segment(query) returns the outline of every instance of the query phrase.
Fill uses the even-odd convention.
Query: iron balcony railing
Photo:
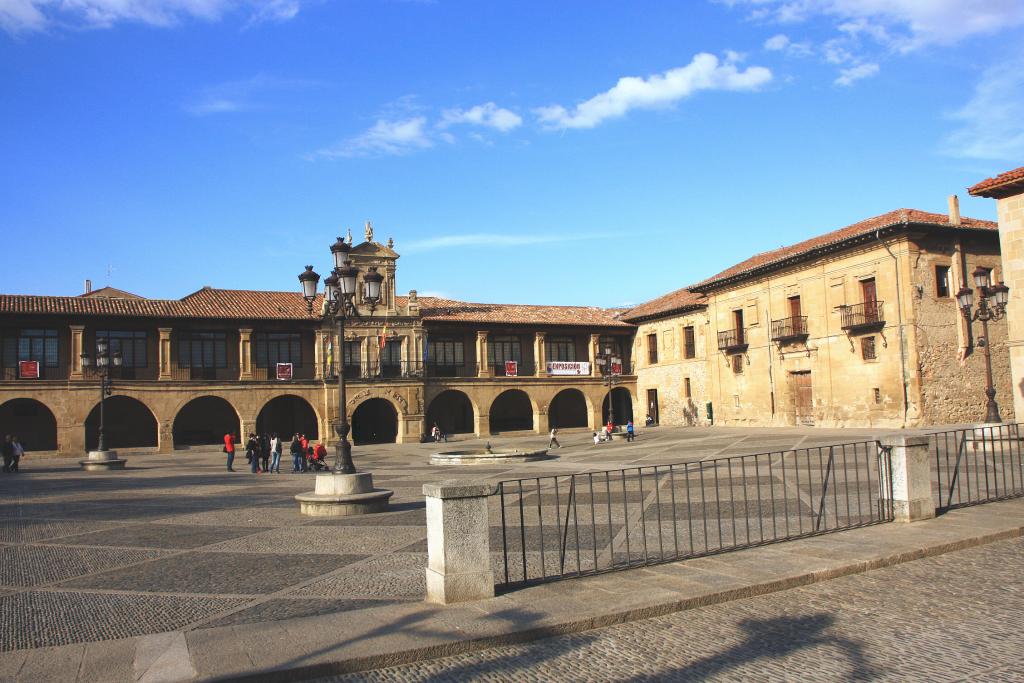
[[[885,322],[882,301],[868,301],[859,304],[840,306],[842,329],[847,330],[863,329],[884,326]]]
[[[795,316],[787,318],[771,321],[771,340],[780,342],[800,340],[808,337],[807,316]]]
[[[476,377],[479,373],[478,365],[474,363],[446,364],[433,362],[428,362],[426,366],[427,376],[440,378],[447,377],[463,378],[468,377]]]
[[[939,512],[992,501],[1024,496],[1024,448],[1020,423],[971,428],[930,434],[931,446],[935,459],[933,491],[937,497],[936,507]]]
[[[893,517],[890,451],[875,440],[685,463],[502,481],[489,501],[491,518],[500,525],[492,528],[493,568],[504,588],[679,560],[891,521]]]
[[[411,361],[381,362],[376,361],[357,364],[348,364],[344,365],[345,379],[351,381],[375,381],[399,379],[419,379],[424,377],[425,367],[422,361],[415,360]],[[337,369],[335,365],[325,365],[324,374],[324,380],[332,380],[337,379]]]
[[[315,364],[292,364],[290,381],[303,380],[311,380],[315,378]],[[267,381],[288,381],[279,378],[276,364],[268,367],[252,367],[252,375],[254,380]]]
[[[718,349],[725,351],[733,351],[742,349],[747,346],[745,331],[742,327],[735,329],[718,331]]]
[[[530,362],[517,361],[515,375],[513,376],[534,376],[536,371],[534,363]],[[496,377],[505,376],[510,376],[506,369],[506,365],[494,363],[490,365],[492,375]]]
[[[171,379],[179,381],[223,381],[238,380],[240,375],[240,368],[236,365],[228,365],[220,367],[185,367],[178,365],[172,365],[171,372]]]

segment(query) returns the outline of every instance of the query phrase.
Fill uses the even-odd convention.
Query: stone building
[[[1017,416],[1024,415],[1024,297],[1024,197],[1024,165],[976,184],[968,189],[971,195],[996,199],[999,231],[1005,282],[1010,288],[1011,294],[1007,307],[1009,357],[1011,366],[1013,393],[1013,406]]]
[[[183,446],[220,443],[224,434],[272,431],[287,434],[298,432],[330,443],[338,411],[337,373],[343,368],[347,386],[347,412],[355,443],[419,441],[435,422],[447,433],[545,432],[551,427],[592,429],[604,421],[608,408],[607,390],[602,381],[600,350],[613,347],[627,367],[613,394],[616,416],[630,417],[636,389],[629,369],[633,327],[600,308],[479,304],[396,294],[397,254],[391,246],[374,242],[369,227],[366,242],[353,247],[350,256],[363,275],[374,267],[383,277],[381,302],[372,308],[357,298],[358,317],[348,319],[343,344],[336,337],[336,327],[321,322],[319,297],[311,315],[300,292],[245,291],[204,288],[178,300],[154,300],[107,287],[75,297],[0,295],[0,434],[18,433],[30,451],[77,455],[97,444],[100,386],[98,377],[82,364],[81,353],[94,355],[98,338],[122,354],[122,367],[112,370],[113,393],[105,403],[107,446],[168,452]]]
[[[949,216],[904,208],[793,245],[754,256],[704,281],[629,310],[622,318],[640,325],[636,345],[639,397],[657,385],[662,423],[692,424],[692,406],[680,402],[680,381],[690,376],[691,394],[697,385],[712,407],[716,425],[914,426],[977,421],[984,415],[984,362],[954,299],[965,275],[979,265],[994,270],[1001,266],[995,223],[961,217],[953,201]],[[1012,418],[1005,321],[991,325],[991,345],[996,388],[1004,418]],[[692,327],[697,348],[705,340],[703,375],[681,349],[679,334]]]

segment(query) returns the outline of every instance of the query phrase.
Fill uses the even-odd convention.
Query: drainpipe
[[[886,250],[894,261],[896,274],[897,311],[898,317],[899,342],[903,395],[903,413],[902,428],[906,428],[909,409],[908,383],[904,337],[904,328],[902,314],[902,308],[899,264],[898,259],[886,243],[880,238],[880,227],[875,232],[876,239]]]

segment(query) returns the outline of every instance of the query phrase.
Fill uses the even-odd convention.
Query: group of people
[[[5,436],[2,446],[3,469],[4,473],[19,472],[19,461],[25,454],[24,448],[17,436],[9,434]]]
[[[260,434],[250,433],[245,446],[245,454],[251,473],[280,473],[280,462],[284,446],[279,434],[275,432]],[[322,443],[312,444],[304,434],[296,433],[292,438],[289,448],[289,452],[292,458],[292,472],[322,471],[328,469],[326,462],[326,449]],[[224,452],[227,457],[227,470],[234,472],[233,466],[236,448],[234,435],[229,433],[224,436]]]
[[[593,432],[593,438],[594,446],[604,442],[609,442],[612,440],[613,424],[609,421],[607,425],[603,426],[600,432]],[[626,427],[625,434],[627,443],[635,440],[635,430],[633,420],[628,420]]]
[[[442,431],[439,427],[437,421],[432,426],[430,434],[431,438],[434,442],[441,442],[442,440],[447,444],[447,434]]]

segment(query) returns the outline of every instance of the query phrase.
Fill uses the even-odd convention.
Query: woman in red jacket
[[[230,433],[224,435],[224,451],[227,455],[227,470],[230,472],[234,472],[233,467],[232,468],[235,452],[234,436]]]

